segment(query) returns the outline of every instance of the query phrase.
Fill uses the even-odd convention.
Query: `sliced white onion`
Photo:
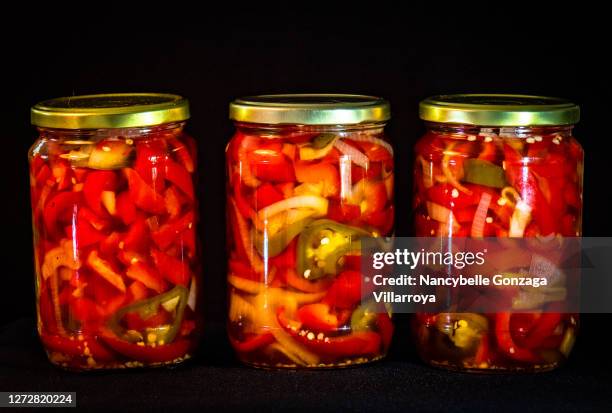
[[[197,288],[197,286],[195,277],[192,277],[190,288],[187,301],[187,306],[190,308],[194,311],[196,310]]]
[[[348,139],[360,142],[365,142],[372,143],[379,146],[384,147],[393,157],[394,153],[392,146],[387,142],[381,139],[372,136],[368,134],[356,134],[354,135],[347,136]]]
[[[340,195],[342,200],[349,200],[352,196],[352,185],[351,160],[348,156],[344,155],[339,158],[340,182]]]
[[[369,165],[369,160],[367,156],[356,148],[340,139],[337,139],[334,143],[334,145],[342,154],[346,155],[351,159],[353,163],[365,169],[367,169]]]
[[[510,221],[509,232],[509,237],[515,237],[519,238],[523,237],[525,229],[530,221],[532,208],[528,204],[521,200],[520,199],[517,203]]]
[[[316,211],[317,216],[322,216],[327,213],[328,203],[327,199],[322,197],[311,195],[305,195],[303,196],[298,196],[286,199],[283,200],[270,205],[260,210],[258,214],[259,219],[263,220],[276,214],[290,209],[305,208],[309,208]]]

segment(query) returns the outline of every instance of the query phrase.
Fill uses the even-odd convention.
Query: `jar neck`
[[[556,134],[565,137],[571,137],[574,125],[529,126],[508,127],[464,125],[457,124],[426,122],[427,129],[431,132],[440,134],[463,135],[469,136],[472,135],[496,135],[502,138],[506,137],[511,138],[527,138],[537,136]]]
[[[237,129],[248,133],[266,135],[273,137],[277,134],[285,134],[289,132],[310,132],[317,133],[332,132],[336,133],[343,132],[359,132],[382,133],[387,122],[374,122],[344,125],[308,125],[286,124],[267,124],[238,122],[234,122]]]
[[[159,125],[142,127],[118,128],[92,129],[60,129],[37,127],[41,138],[57,140],[73,140],[77,139],[92,140],[111,138],[149,139],[153,135],[160,135],[160,137],[170,137],[180,134],[184,128],[185,122],[177,122]]]

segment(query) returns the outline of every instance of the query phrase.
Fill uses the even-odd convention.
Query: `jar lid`
[[[229,117],[233,120],[243,122],[269,124],[333,125],[356,124],[367,122],[387,121],[390,117],[390,104],[385,100],[378,97],[363,95],[339,94],[281,94],[277,95],[263,95],[240,98],[230,103]]]
[[[579,106],[564,99],[538,96],[502,94],[458,94],[456,95],[441,95],[430,97],[420,102],[419,113],[421,119],[434,122],[486,126],[511,126],[568,125],[576,124],[580,117],[580,110]]]
[[[190,117],[188,100],[180,96],[172,94],[142,93],[120,93],[118,94],[100,94],[64,97],[47,100],[36,104],[31,110],[31,123],[36,126],[63,129],[91,129],[141,127],[183,121]]]

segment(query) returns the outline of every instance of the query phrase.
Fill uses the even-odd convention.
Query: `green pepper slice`
[[[283,252],[292,240],[302,232],[302,230],[313,220],[310,218],[305,218],[289,225],[266,239],[265,234],[255,230],[254,235],[256,247],[259,253],[262,257],[265,256],[266,248],[267,246],[267,256],[272,257],[276,256]]]
[[[502,188],[507,186],[505,175],[503,168],[488,161],[480,159],[467,159],[464,164],[464,176],[463,181],[484,186],[496,188]]]
[[[463,349],[473,348],[478,345],[483,334],[488,331],[488,322],[487,318],[481,315],[473,313],[443,313],[438,315],[436,322],[436,327],[441,333],[446,334],[453,344],[457,347]]]
[[[360,250],[359,238],[372,235],[370,233],[362,229],[345,225],[326,219],[321,219],[313,222],[306,226],[300,235],[298,241],[297,264],[298,274],[309,280],[317,279],[327,275],[336,275],[339,270],[338,260],[349,252]]]
[[[127,330],[119,324],[121,320],[127,313],[137,313],[142,319],[146,319],[154,315],[159,311],[159,307],[178,299],[178,302],[174,308],[175,316],[171,325],[150,329],[155,331],[158,339],[163,340],[165,344],[172,342],[175,338],[181,326],[184,313],[187,302],[188,290],[181,285],[177,285],[173,289],[159,295],[146,299],[138,301],[120,309],[109,321],[109,326],[114,333],[119,337],[129,342],[133,342],[142,340],[142,336],[131,330]]]
[[[314,138],[310,144],[300,147],[300,160],[313,160],[322,158],[326,156],[333,148],[334,143],[337,137],[336,135],[329,133],[323,133]]]

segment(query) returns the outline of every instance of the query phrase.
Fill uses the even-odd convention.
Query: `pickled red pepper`
[[[578,118],[577,106],[559,99],[487,95],[459,95],[431,98],[421,104],[421,117],[429,122],[427,134],[417,143],[415,173],[415,217],[416,235],[424,237],[535,237],[534,242],[554,242],[557,238],[581,236],[581,195],[583,151],[571,134],[571,128]],[[493,298],[511,303],[513,311],[495,314],[453,313],[417,314],[415,321],[418,349],[424,359],[435,365],[453,369],[476,370],[520,370],[537,371],[555,368],[568,357],[578,329],[577,314],[560,313],[558,303],[565,295],[565,287],[558,286],[541,295],[525,293]],[[510,276],[528,271],[532,257],[527,251],[495,257],[497,268]],[[496,126],[494,122],[515,122],[519,113],[530,122],[522,126]],[[477,118],[478,109],[494,114],[489,124],[482,124],[482,118]],[[453,116],[453,121],[445,122],[446,111]],[[551,123],[552,111],[558,124]],[[457,119],[463,119],[465,123],[457,123]],[[524,109],[529,104],[535,108]]]
[[[353,125],[354,130],[314,125],[303,126],[251,123],[246,120],[237,124],[238,129],[227,148],[228,186],[229,251],[228,280],[230,287],[229,332],[230,340],[240,359],[250,365],[270,367],[333,367],[365,362],[382,357],[390,345],[393,326],[386,309],[371,307],[378,312],[365,316],[360,304],[367,292],[361,290],[360,252],[359,237],[390,235],[393,224],[393,151],[385,140],[380,124]],[[302,97],[297,95],[287,98],[299,107]],[[315,95],[314,100],[327,98]]]
[[[39,327],[39,334],[52,362],[66,368],[79,370],[134,367],[176,363],[189,358],[196,342],[196,309],[198,258],[196,235],[197,213],[193,180],[196,155],[192,138],[184,134],[182,122],[146,126],[132,126],[121,129],[63,129],[52,124],[56,105],[70,105],[58,98],[50,107],[44,102],[36,107],[33,122],[40,127],[40,137],[30,152],[30,171],[35,243]],[[148,104],[157,100],[170,100],[172,108],[180,98],[172,95],[101,95],[71,98],[86,105],[108,105],[91,123],[112,117],[112,105],[120,101],[135,105]]]

